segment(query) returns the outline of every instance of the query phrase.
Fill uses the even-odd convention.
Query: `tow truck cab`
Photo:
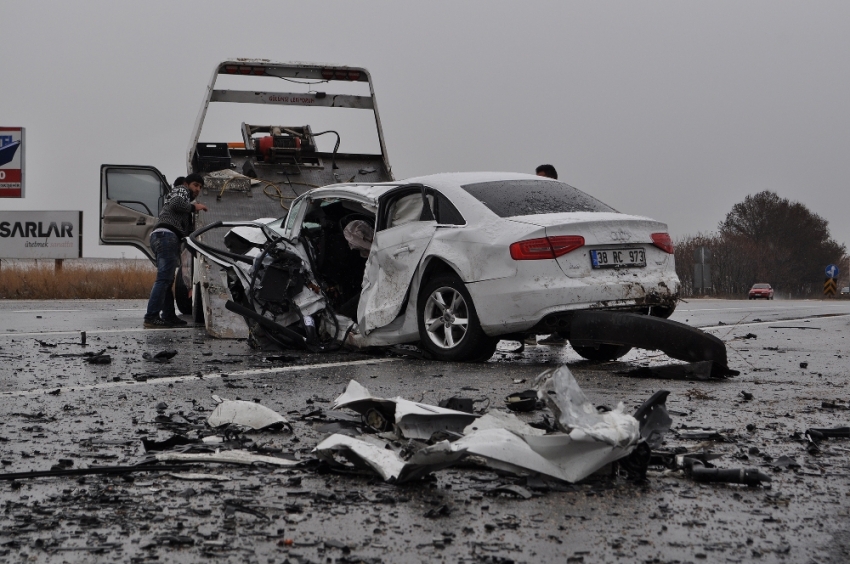
[[[187,173],[197,172],[205,176],[205,186],[197,201],[208,205],[209,211],[195,214],[195,229],[215,222],[275,218],[285,215],[292,200],[312,188],[343,182],[383,182],[393,180],[370,73],[364,68],[302,63],[281,63],[257,59],[234,59],[217,64],[206,90],[186,155]],[[151,165],[101,165],[101,203],[100,240],[103,245],[133,245],[153,261],[149,238],[170,186],[164,175]],[[223,307],[229,296],[225,274],[219,266],[183,250],[175,284],[175,297],[179,310],[204,323],[209,334],[227,339],[248,336],[244,320]],[[224,237],[216,229],[202,237]],[[223,242],[211,239],[204,242],[221,247]],[[277,90],[284,83],[291,91]]]

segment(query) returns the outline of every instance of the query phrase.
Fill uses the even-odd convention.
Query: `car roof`
[[[403,180],[383,183],[350,183],[336,184],[314,189],[308,192],[311,196],[323,197],[346,196],[370,203],[377,203],[378,198],[391,189],[409,184],[422,184],[441,191],[450,198],[454,195],[468,195],[461,187],[470,184],[508,180],[552,180],[540,176],[529,174],[505,172],[456,172],[454,173],[444,173],[414,177]]]

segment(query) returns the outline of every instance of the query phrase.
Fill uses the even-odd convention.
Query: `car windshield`
[[[506,180],[465,185],[461,187],[500,217],[507,217],[553,213],[576,212],[617,212],[614,209],[585,193],[564,183],[550,180]]]
[[[768,284],[755,284],[753,287],[753,289],[770,289],[770,285]]]

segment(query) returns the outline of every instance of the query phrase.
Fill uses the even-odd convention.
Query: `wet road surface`
[[[0,457],[4,473],[138,463],[146,455],[140,439],[163,440],[177,433],[194,437],[212,434],[204,422],[215,404],[210,395],[258,401],[288,417],[294,432],[255,432],[234,438],[268,453],[309,461],[329,422],[310,413],[326,408],[353,378],[378,395],[434,403],[454,395],[474,398],[476,407],[502,408],[505,395],[531,387],[534,377],[544,369],[566,362],[593,403],[611,406],[623,401],[630,413],[659,388],[672,391],[667,403],[679,434],[702,427],[718,431],[723,440],[689,440],[671,433],[665,446],[724,454],[716,463],[721,468],[755,467],[774,477],[770,488],[696,483],[679,472],[650,470],[647,483],[636,485],[620,477],[598,476],[576,485],[535,490],[530,483],[471,465],[437,472],[432,479],[394,487],[369,476],[331,474],[313,464],[291,469],[198,464],[185,471],[207,475],[196,482],[162,472],[0,481],[0,559],[8,561],[67,562],[436,562],[622,562],[850,562],[850,439],[829,439],[818,454],[809,454],[800,434],[808,428],[850,426],[846,385],[850,354],[850,301],[744,301],[694,300],[680,305],[672,319],[708,330],[728,343],[730,365],[742,375],[717,382],[626,377],[618,371],[670,362],[659,352],[632,351],[618,363],[583,362],[568,346],[537,346],[515,355],[516,344],[504,343],[487,364],[455,364],[359,353],[287,353],[289,360],[266,360],[281,353],[252,351],[245,342],[208,339],[202,329],[142,330],[143,301],[0,302]],[[496,484],[519,484],[535,493],[531,499],[487,492]],[[141,354],[176,348],[179,354],[165,365],[146,361]],[[87,364],[79,353],[103,351],[112,357],[110,365]],[[526,421],[540,421],[543,412],[521,415]]]

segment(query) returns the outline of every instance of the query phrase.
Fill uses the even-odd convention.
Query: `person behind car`
[[[541,176],[554,179],[558,179],[557,172],[554,166],[550,164],[542,164],[536,168],[535,173],[537,176]]]
[[[144,328],[167,328],[185,325],[188,323],[176,317],[172,287],[180,254],[180,241],[190,232],[192,224],[192,213],[199,211],[208,211],[207,205],[192,202],[199,194],[205,182],[200,174],[192,173],[184,179],[185,184],[178,185],[176,180],[174,188],[168,193],[150,237],[150,245],[156,260],[157,274],[150,296],[144,319]]]

